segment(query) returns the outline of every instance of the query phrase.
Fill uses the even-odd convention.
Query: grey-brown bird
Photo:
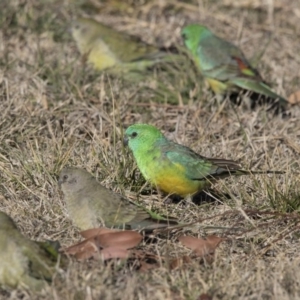
[[[177,225],[178,223],[175,218],[170,218],[159,215],[109,190],[100,184],[91,174],[84,170],[79,168],[70,167],[62,169],[59,179],[59,183],[64,194],[64,197],[70,217],[77,227],[84,230],[101,226],[131,229],[142,229],[147,231],[166,227],[169,225]]]
[[[55,271],[56,258],[49,253],[52,251],[46,248],[52,245],[45,243],[32,241],[21,234],[14,222],[8,215],[3,212],[0,212],[0,285],[5,288],[28,288],[31,290],[41,290],[47,285],[47,281],[50,282]]]

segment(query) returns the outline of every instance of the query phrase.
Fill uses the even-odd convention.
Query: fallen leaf
[[[99,247],[96,245],[94,240],[85,240],[81,242],[71,246],[67,248],[62,250],[65,254],[67,254],[75,256],[75,258],[80,260],[87,259],[88,259],[94,256],[95,253],[99,252]]]
[[[129,251],[123,248],[111,247],[109,247],[102,250],[101,250],[100,254],[102,259],[105,260],[114,258],[125,259],[129,257]]]
[[[110,229],[109,229],[105,227],[102,227],[98,228],[94,228],[85,230],[80,232],[81,236],[85,238],[86,239],[88,239],[97,235],[105,234],[106,233],[119,231],[120,230]]]
[[[126,231],[111,232],[98,235],[94,237],[102,248],[113,247],[121,248],[124,249],[128,249],[132,248],[136,246],[140,243],[142,239],[142,235],[139,233],[135,231],[125,230]]]
[[[111,230],[106,228],[94,228],[96,229],[91,229],[81,232],[81,235],[87,238],[85,240],[62,250],[66,254],[73,255],[76,259],[81,260],[92,258],[96,258],[100,254],[102,259],[105,260],[113,258],[121,258],[121,259],[129,257],[129,252],[126,250],[137,246],[141,242],[142,238],[141,234],[135,231],[126,230],[122,231]]]
[[[207,236],[207,238],[206,239],[198,238],[190,236],[180,236],[178,239],[182,244],[188,248],[190,248],[196,254],[201,257],[211,254],[213,254],[218,245],[225,239],[214,235],[210,235],[212,236]]]

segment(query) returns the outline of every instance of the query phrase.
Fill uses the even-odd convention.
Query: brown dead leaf
[[[81,236],[85,238],[86,239],[88,239],[97,235],[105,234],[106,233],[119,231],[120,230],[110,229],[105,227],[101,227],[99,228],[94,228],[85,230],[80,232]]]
[[[124,249],[128,249],[132,248],[136,246],[140,243],[142,239],[142,235],[139,233],[135,231],[125,230],[126,231],[110,232],[98,235],[94,237],[102,248],[113,247]]]
[[[86,260],[92,258],[100,258],[105,261],[106,260],[114,258],[122,259],[126,259],[129,255],[129,251],[123,248],[111,247],[106,248],[101,250],[93,243],[93,240],[86,240],[82,242],[81,241],[82,246],[77,244],[66,249],[65,253],[70,255],[74,255],[77,260]]]
[[[292,104],[300,104],[300,90],[299,90],[295,92],[290,95],[288,99],[288,102]]]
[[[113,258],[117,258],[121,259],[129,257],[129,252],[126,250],[137,246],[141,242],[142,238],[141,234],[135,231],[126,230],[122,231],[111,230],[106,228],[97,228],[86,230],[81,232],[81,235],[87,238],[85,240],[62,250],[66,254],[73,255],[76,259],[81,260],[92,258],[94,258],[100,254],[100,257],[104,260]]]
[[[95,244],[95,240],[93,239],[89,239],[91,240],[86,240],[77,244],[74,245],[68,248],[64,249],[64,253],[67,254],[74,256],[78,260],[84,260],[92,258],[100,257],[104,260],[110,259],[113,258],[117,258],[121,259],[128,258],[129,254],[128,250],[127,250],[123,248],[113,247],[109,247],[102,249]]]
[[[206,239],[198,238],[190,236],[180,236],[178,239],[182,244],[188,248],[190,248],[196,254],[200,257],[203,257],[210,254],[213,254],[218,245],[225,239],[214,235],[210,235],[212,236],[207,236],[207,238]]]
[[[128,258],[130,254],[129,251],[123,248],[111,247],[107,247],[109,248],[102,249],[100,253],[103,260],[111,259],[113,258],[124,259]]]
[[[99,248],[98,245],[96,245],[94,240],[90,239],[92,240],[85,240],[81,242],[71,246],[67,248],[62,250],[65,254],[67,254],[75,256],[75,258],[80,260],[85,259],[87,259],[93,257],[95,253],[99,252]]]
[[[99,253],[98,249],[95,249],[95,251],[84,251],[78,252],[74,255],[77,260],[87,260],[91,258],[93,258]]]

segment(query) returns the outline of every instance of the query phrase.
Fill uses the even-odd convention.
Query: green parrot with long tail
[[[224,94],[228,92],[234,92],[242,90],[247,90],[251,92],[250,98],[255,102],[260,99],[268,103],[277,110],[284,111],[288,104],[287,100],[273,91],[263,80],[259,73],[250,64],[240,49],[233,44],[217,36],[206,27],[198,24],[192,24],[184,27],[181,32],[184,42],[201,73],[204,77],[213,91],[217,94]]]
[[[255,171],[243,169],[236,161],[217,158],[207,158],[195,152],[191,149],[185,146],[176,143],[166,138],[159,129],[151,125],[145,124],[133,124],[126,129],[124,140],[125,144],[128,145],[144,178],[165,193],[178,195],[184,197],[191,196],[209,187],[215,180],[232,176],[237,176],[255,174],[282,174],[285,172],[277,171]]]

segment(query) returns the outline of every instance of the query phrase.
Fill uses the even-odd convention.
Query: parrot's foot
[[[210,190],[206,190],[208,191],[202,191],[198,193],[193,196],[192,202],[197,205],[200,205],[204,203],[221,202],[223,202],[224,198],[229,199],[231,198],[229,194],[218,193],[214,191]]]
[[[178,195],[170,195],[162,202],[167,205],[172,204],[176,204],[180,203],[183,199],[184,198]]]
[[[168,205],[171,204],[177,204],[181,203],[186,204],[191,204],[200,205],[204,203],[209,203],[218,201],[221,202],[225,195],[225,198],[230,199],[230,196],[227,194],[218,194],[215,192],[208,190],[210,191],[201,191],[198,193],[192,196],[182,197],[178,195],[170,195],[164,200],[164,204]]]

